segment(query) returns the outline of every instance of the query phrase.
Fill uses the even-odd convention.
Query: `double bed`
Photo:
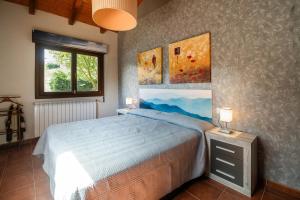
[[[203,174],[206,162],[204,131],[213,127],[209,122],[174,112],[166,112],[160,111],[157,105],[164,105],[165,110],[165,104],[156,104],[156,109],[134,109],[125,115],[61,124],[50,126],[40,138],[34,150],[33,155],[42,155],[44,159],[43,168],[49,177],[51,192],[55,200],[84,199],[100,200],[105,199],[115,199],[119,200],[126,199],[138,200],[143,199],[159,199],[184,183]],[[150,101],[143,99],[144,103]]]

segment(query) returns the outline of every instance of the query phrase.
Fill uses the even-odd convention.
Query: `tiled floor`
[[[19,151],[18,148],[12,148],[5,150],[1,150],[0,153],[0,200],[47,200],[51,199],[49,188],[49,181],[47,175],[43,171],[40,160],[32,156],[31,155],[33,149],[33,145],[23,145]]]
[[[223,185],[216,182],[211,179],[205,178],[201,178],[201,179],[187,187],[177,196],[176,196],[175,200],[229,200],[272,200],[269,198],[264,198],[265,194],[264,188],[260,187],[251,198],[249,198]],[[279,199],[274,198],[274,200],[283,200],[283,198],[277,198]]]
[[[22,146],[21,150],[14,148],[0,151],[0,200],[52,200],[49,189],[49,181],[41,166],[42,162],[38,158],[31,156],[34,145],[27,144]],[[175,198],[177,200],[245,200],[250,199],[210,179],[202,178],[183,188]],[[275,195],[275,194],[264,191],[264,187],[260,187],[251,199],[256,200],[283,200],[284,198]]]

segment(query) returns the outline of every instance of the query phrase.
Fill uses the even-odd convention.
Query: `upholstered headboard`
[[[139,100],[140,108],[153,109],[165,112],[174,112],[189,116],[195,118],[211,122],[212,120],[212,90],[205,90],[183,89],[139,89]]]

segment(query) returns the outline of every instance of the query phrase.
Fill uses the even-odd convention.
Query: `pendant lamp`
[[[137,23],[137,0],[92,0],[92,17],[95,23],[99,26],[106,29],[116,31],[125,31],[130,30],[136,27]]]

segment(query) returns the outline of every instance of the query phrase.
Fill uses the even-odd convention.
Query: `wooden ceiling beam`
[[[71,10],[71,14],[69,18],[69,23],[70,25],[74,25],[74,24],[79,13],[83,6],[83,4],[82,0],[73,0],[73,2]]]
[[[103,28],[104,27],[99,27],[100,31],[100,33],[104,34],[105,32],[109,31],[117,33],[120,33],[117,31],[111,30]]]
[[[35,14],[36,4],[36,0],[29,0],[28,4],[29,8],[29,14],[34,15]]]
[[[54,1],[52,0],[41,0],[40,2],[37,0],[6,0],[6,1],[26,6],[28,6],[29,12],[29,14],[34,15],[37,9],[67,18],[70,25],[73,25],[77,20],[82,22],[88,24],[95,26],[99,28],[101,33],[106,33],[104,32],[111,31],[117,33],[118,33],[118,31],[114,31],[103,28],[96,25],[92,19],[93,18],[87,18],[87,16],[90,16],[92,7],[91,2],[91,0],[72,0],[72,3],[70,7],[70,5],[69,0],[60,0],[61,3],[65,9],[57,9],[54,5]],[[139,7],[142,2],[144,1],[142,0],[136,0]]]
[[[107,29],[100,27],[99,26],[100,30],[100,33],[104,34],[107,30]]]
[[[139,6],[142,2],[144,0],[137,0],[137,5]]]

